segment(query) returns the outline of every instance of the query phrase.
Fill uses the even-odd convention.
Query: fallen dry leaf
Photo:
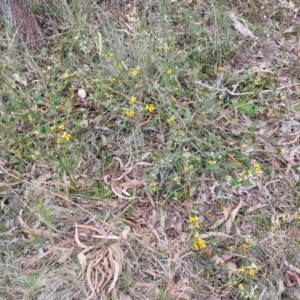
[[[243,22],[243,20],[239,18],[238,18],[232,11],[228,13],[228,15],[232,21],[233,23],[233,27],[243,35],[243,36],[252,38],[256,39],[256,37],[250,30],[247,26],[245,22]]]
[[[225,263],[228,269],[231,273],[233,273],[237,272],[238,269],[235,263],[231,261],[229,261]]]
[[[20,74],[14,73],[13,76],[16,82],[20,83],[24,86],[26,87],[27,86],[27,82],[26,78],[21,76]]]
[[[97,242],[90,246],[83,244],[80,240],[80,235],[79,230],[84,231],[85,233],[85,237],[89,237],[89,243],[95,238],[115,240],[116,239],[120,240],[120,237],[112,235],[108,235],[103,231],[95,226],[87,225],[81,225],[75,224],[75,240],[78,246],[84,249],[79,253],[78,257],[81,267],[81,272],[86,272],[86,280],[91,292],[87,299],[92,299],[96,297],[100,294],[107,295],[113,291],[121,273],[124,255],[122,250],[119,245],[115,244],[108,245],[107,243],[100,244]],[[100,233],[102,235],[96,235],[92,232]]]
[[[233,225],[235,219],[238,212],[242,206],[243,205],[243,201],[241,199],[238,205],[231,213],[229,218],[226,223],[225,228],[226,226],[226,233],[228,233],[229,234]]]
[[[130,232],[130,227],[128,226],[126,226],[123,230],[121,234],[121,237],[126,240],[127,240],[129,232]]]

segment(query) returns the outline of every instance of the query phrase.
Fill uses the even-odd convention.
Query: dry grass
[[[286,6],[279,1],[185,1],[134,1],[129,6],[120,1],[40,1],[31,1],[49,43],[49,49],[40,54],[26,51],[13,42],[10,30],[3,27],[1,37],[0,146],[0,299],[206,299],[300,299],[299,238],[300,207],[299,188],[299,89],[299,48],[297,36],[300,26],[296,8]],[[255,38],[245,36],[253,33]]]

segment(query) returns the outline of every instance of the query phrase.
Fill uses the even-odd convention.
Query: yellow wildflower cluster
[[[126,116],[131,117],[133,117],[135,114],[136,113],[132,110],[128,109],[127,108],[125,112]]]
[[[71,134],[69,134],[65,132],[63,132],[61,136],[63,138],[68,141],[71,139]]]
[[[212,166],[217,164],[218,160],[222,158],[222,156],[220,155],[216,156],[214,152],[211,152],[210,155],[211,158],[208,160],[209,165],[210,165]]]
[[[62,78],[64,81],[68,79],[70,76],[71,75],[67,72],[65,72],[62,76]]]
[[[154,182],[151,186],[153,192],[157,192],[158,188],[158,183],[156,182]]]
[[[175,117],[173,116],[169,118],[165,121],[170,125],[174,125],[175,123]]]
[[[219,66],[217,70],[219,71],[217,72],[223,72],[227,69],[225,67],[221,66]]]
[[[58,132],[59,136],[56,140],[56,143],[59,144],[64,140],[69,141],[70,141],[71,137],[71,134],[66,132],[66,128],[64,124],[62,124],[58,126],[53,126],[50,128],[51,132]]]
[[[71,78],[76,77],[74,78],[79,78],[83,75],[78,71],[76,71],[71,74],[70,75],[69,71],[67,71],[62,75],[62,79],[65,81],[71,77]]]
[[[157,49],[160,51],[165,50],[163,51],[168,52],[170,48],[168,44],[169,43],[164,43],[164,45],[162,46],[157,46]]]
[[[155,106],[152,104],[147,104],[145,107],[146,110],[150,112],[153,112],[155,110]]]
[[[168,69],[167,72],[168,75],[172,75],[173,73],[172,69]]]
[[[204,239],[199,238],[199,239],[194,242],[193,245],[194,249],[197,251],[201,250],[206,248],[206,243]]]
[[[129,100],[129,104],[131,104],[131,105],[135,103],[137,99],[135,96],[131,96]]]
[[[189,217],[190,227],[193,229],[199,229],[200,227],[199,223],[198,218],[197,216],[191,216]]]
[[[261,173],[262,171],[260,166],[259,163],[254,163],[254,165],[253,166],[256,173]]]
[[[243,246],[243,254],[247,254],[250,248],[250,247],[249,243],[244,243]]]
[[[204,239],[200,238],[198,230],[200,227],[199,220],[197,216],[190,216],[189,219],[190,224],[190,228],[194,231],[193,236],[194,240],[193,245],[194,250],[197,251],[202,250],[206,248],[206,242]]]
[[[245,170],[240,173],[238,178],[237,181],[239,183],[241,183],[245,181],[245,180],[249,180],[255,177],[256,177],[257,174],[261,174],[262,172],[260,164],[255,162],[253,165],[253,168],[255,172],[253,175],[253,172],[250,170]]]
[[[210,165],[215,165],[217,162],[217,160],[210,159],[208,162]]]
[[[109,79],[109,82],[114,83],[118,80],[114,77],[109,77],[108,81]]]
[[[253,150],[253,146],[250,144],[243,143],[241,146],[241,150],[244,155],[249,156],[250,152],[254,151]]]
[[[245,276],[251,276],[251,277],[255,276],[258,270],[258,268],[254,263],[250,266],[245,266],[243,267],[239,270],[241,274],[243,274]]]
[[[131,70],[130,68],[129,75],[135,77],[139,74],[139,70],[137,69],[132,68]]]

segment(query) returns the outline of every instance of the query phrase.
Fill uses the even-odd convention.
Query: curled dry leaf
[[[233,225],[235,219],[238,212],[242,206],[243,205],[243,201],[241,199],[240,202],[236,208],[231,212],[230,216],[227,221],[226,224],[226,233],[228,233],[229,234]]]
[[[238,269],[235,263],[231,261],[229,261],[225,263],[228,269],[231,273],[234,273],[238,271]]]
[[[91,242],[93,238],[110,239],[121,238],[119,237],[106,235],[104,231],[94,226],[88,225],[75,225],[75,241],[79,247],[83,248],[83,251],[79,253],[78,257],[83,273],[86,268],[86,277],[87,283],[90,289],[91,293],[87,299],[92,299],[100,295],[108,295],[113,291],[121,273],[123,260],[124,257],[123,252],[119,245],[113,244],[108,245],[107,243],[100,244],[93,243],[93,246],[88,246],[82,243],[79,238],[79,229],[83,230],[90,231],[89,240]],[[92,232],[94,231],[101,234],[101,236],[95,236]],[[93,252],[89,251],[93,249]]]
[[[169,282],[166,288],[167,292],[172,296],[177,298],[175,299],[186,299],[186,300],[194,298],[191,296],[193,295],[194,297],[195,293],[195,290],[190,286],[189,285],[186,279],[180,279],[179,281],[174,284],[174,282]]]

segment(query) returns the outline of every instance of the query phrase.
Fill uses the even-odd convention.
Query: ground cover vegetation
[[[237,299],[300,299],[299,238],[300,234],[299,157],[300,116],[299,91],[299,10],[293,2],[241,0],[232,1],[196,0],[169,1],[157,0],[135,1],[53,1],[33,0],[30,4],[39,21],[48,47],[39,52],[24,49],[15,42],[13,29],[1,24],[0,154],[0,299]]]

